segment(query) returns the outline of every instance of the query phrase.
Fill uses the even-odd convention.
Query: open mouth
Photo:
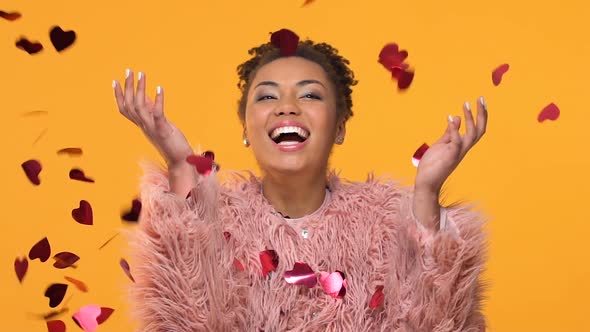
[[[307,140],[310,135],[308,131],[300,127],[288,126],[284,127],[280,127],[273,130],[269,135],[274,142],[279,145],[293,145],[298,144]]]

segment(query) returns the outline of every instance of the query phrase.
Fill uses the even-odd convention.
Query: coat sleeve
[[[457,205],[441,209],[441,229],[434,231],[426,229],[415,217],[412,212],[412,190],[399,190],[392,196],[398,223],[390,236],[392,243],[389,248],[390,252],[389,261],[390,267],[383,291],[385,296],[387,316],[393,326],[399,326],[408,331],[462,331],[475,332],[485,331],[485,320],[481,311],[485,286],[481,279],[481,274],[484,268],[487,244],[484,229],[485,219],[469,206]]]
[[[132,272],[135,280],[130,289],[131,310],[139,326],[139,331],[151,332],[162,331],[177,331],[182,332],[212,330],[225,330],[224,321],[228,318],[222,304],[226,296],[222,281],[210,282],[212,280],[223,280],[223,266],[227,258],[222,253],[222,232],[217,221],[217,202],[218,184],[213,176],[201,177],[192,190],[190,197],[186,199],[169,192],[169,183],[166,170],[150,162],[142,162],[144,172],[140,187],[140,196],[142,207],[138,227],[129,233],[132,259]]]

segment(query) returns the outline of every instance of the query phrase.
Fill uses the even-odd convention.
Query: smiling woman
[[[486,130],[487,111],[482,97],[478,103],[477,124],[468,102],[464,106],[467,133],[459,136],[460,117],[450,117],[446,131],[421,159],[414,190],[371,178],[362,184],[341,179],[328,169],[328,160],[334,144],[343,144],[347,122],[352,114],[351,88],[356,82],[346,60],[330,45],[299,40],[295,34],[285,29],[274,33],[270,42],[251,50],[252,58],[238,67],[242,95],[238,111],[244,130],[244,145],[252,149],[263,176],[233,174],[234,178],[221,185],[213,173],[199,174],[186,160],[194,154],[184,136],[163,114],[163,91],[159,86],[154,103],[145,94],[146,76],[140,72],[136,90],[132,73],[128,70],[124,90],[114,81],[116,99],[121,113],[140,127],[166,160],[167,171],[146,162],[141,195],[143,206],[139,228],[131,238],[136,260],[131,297],[141,331],[282,331],[287,330],[332,331],[483,331],[486,323],[481,313],[482,286],[478,276],[484,265],[485,240],[482,217],[462,206],[440,207],[438,201],[441,185]]]

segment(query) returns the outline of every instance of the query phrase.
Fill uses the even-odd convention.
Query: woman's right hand
[[[146,81],[146,77],[144,73],[138,72],[138,81],[136,91],[134,88],[134,76],[132,71],[127,68],[124,91],[118,81],[114,80],[113,84],[116,100],[120,113],[140,128],[151,143],[159,152],[165,160],[169,168],[183,165],[187,156],[192,155],[193,151],[184,134],[166,118],[163,111],[164,97],[164,90],[158,85],[155,101],[153,101],[145,94]]]

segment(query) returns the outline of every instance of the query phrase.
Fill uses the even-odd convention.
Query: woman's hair
[[[352,71],[348,66],[349,61],[338,54],[338,50],[326,43],[315,43],[310,40],[306,40],[299,43],[294,55],[319,64],[325,71],[329,79],[335,88],[338,120],[342,120],[346,121],[353,115],[352,108],[351,87],[357,84]],[[277,59],[282,57],[279,49],[269,42],[253,48],[247,52],[253,57],[236,67],[239,77],[238,87],[241,92],[241,97],[239,101],[238,112],[239,118],[243,124],[245,121],[245,112],[247,101],[247,97],[251,82],[259,68]]]

